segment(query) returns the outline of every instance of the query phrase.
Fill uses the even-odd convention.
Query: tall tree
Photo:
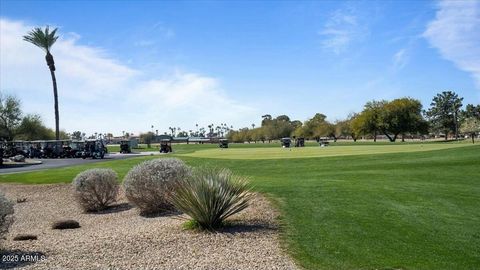
[[[335,125],[335,137],[341,137],[345,138],[352,137],[356,142],[356,138],[355,134],[353,134],[351,126],[352,117],[350,115],[347,119],[339,121],[336,121]]]
[[[374,138],[374,142],[376,142],[377,137],[378,133],[380,130],[380,115],[383,110],[385,105],[388,102],[384,100],[380,101],[378,101],[372,100],[374,101],[367,102],[362,113],[363,115],[364,113],[364,126],[363,128],[366,133],[368,133],[372,134]]]
[[[20,106],[20,101],[16,97],[9,95],[3,95],[0,91],[0,140],[6,140],[8,141],[13,140],[15,134],[15,130],[20,122],[22,113]]]
[[[379,121],[379,129],[388,137],[391,142],[394,142],[399,134],[411,133],[426,133],[428,130],[428,123],[423,119],[422,112],[422,105],[420,101],[409,98],[400,98],[387,103],[383,107],[380,114]],[[402,136],[402,141],[404,140],[404,136]]]
[[[474,139],[480,132],[480,119],[475,117],[471,117],[464,120],[461,126],[461,132],[466,133],[467,133],[471,136],[472,140],[472,143],[475,143]]]
[[[23,37],[25,41],[29,42],[40,48],[45,51],[46,55],[45,58],[50,71],[53,85],[54,98],[55,120],[55,136],[56,140],[60,140],[59,117],[58,98],[56,78],[55,75],[55,70],[56,70],[53,56],[50,52],[51,47],[55,43],[59,36],[56,36],[57,28],[50,32],[48,25],[44,30],[40,28],[35,28]]]
[[[320,113],[316,113],[310,120],[305,121],[303,125],[298,127],[294,132],[295,136],[302,137],[319,140],[320,137],[325,136],[330,136],[331,127],[328,125],[330,125],[326,120],[326,116]]]
[[[465,119],[462,124],[460,128],[461,131],[470,135],[471,138],[472,136],[472,143],[475,143],[475,136],[477,136],[480,132],[480,119],[475,117],[470,117],[466,119]]]
[[[268,124],[272,119],[272,116],[270,114],[266,114],[262,116],[262,120],[261,125],[264,126]]]
[[[376,142],[377,136],[380,131],[381,133],[381,124],[380,117],[382,112],[384,108],[387,103],[388,102],[384,100],[380,101],[374,101],[367,102],[364,106],[363,111],[357,115],[352,119],[351,126],[353,129],[353,131],[357,136],[361,134],[371,134]]]
[[[472,117],[476,118],[480,120],[480,104],[475,106],[476,105],[471,104],[467,104],[465,110],[460,114],[462,114],[462,118],[464,119]]]
[[[361,114],[355,113],[350,115],[349,116],[347,120],[346,120],[348,124],[348,128],[345,129],[348,131],[354,142],[356,142],[360,135],[364,133],[362,127],[363,120],[358,118],[361,118]]]
[[[459,115],[460,109],[462,105],[463,98],[459,97],[455,92],[449,91],[445,91],[438,94],[434,97],[432,101],[429,109],[426,114],[432,124],[433,128],[438,131],[442,130],[445,134],[445,140],[447,140],[448,132],[454,132],[457,140],[458,138],[458,129]]]
[[[146,133],[141,133],[139,137],[140,137],[141,144],[142,143],[147,144],[147,147],[150,148],[151,146],[151,144],[155,136],[156,135],[152,132],[150,131]]]
[[[54,138],[54,134],[53,131],[45,126],[40,116],[38,115],[26,115],[22,120],[19,126],[16,131],[15,139],[25,140],[29,141],[36,140],[50,140]]]
[[[71,139],[76,140],[82,140],[85,135],[85,134],[80,131],[74,131],[71,135]]]

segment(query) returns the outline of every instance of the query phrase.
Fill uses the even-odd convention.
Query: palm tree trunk
[[[54,96],[54,100],[55,118],[55,134],[56,140],[59,140],[59,118],[58,99],[57,86],[55,74],[54,70],[52,70],[50,69],[52,79]]]

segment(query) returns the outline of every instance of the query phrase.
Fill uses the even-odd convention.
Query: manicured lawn
[[[186,156],[202,158],[235,159],[281,159],[304,158],[336,156],[359,155],[365,155],[378,154],[437,150],[470,145],[465,143],[443,143],[411,144],[396,144],[363,145],[347,144],[339,144],[326,147],[315,146],[298,148],[264,147],[255,148],[239,147],[235,145],[227,149],[213,148],[197,151],[185,154]]]
[[[356,155],[343,156],[264,159],[261,152],[270,148],[246,149],[253,146],[232,147],[224,151],[214,148],[197,150],[196,146],[184,146],[177,148],[180,157],[193,166],[207,165],[229,168],[237,173],[250,177],[257,191],[266,193],[276,202],[282,213],[283,236],[287,249],[300,264],[309,269],[477,269],[480,264],[480,183],[480,147],[466,144],[435,143],[430,145],[415,144],[375,146],[366,145],[354,147],[365,147],[364,153],[354,148]],[[69,182],[78,172],[91,167],[112,167],[122,176],[135,164],[150,157],[145,157],[22,174],[0,175],[0,182],[44,183]],[[232,150],[249,150],[257,153],[252,157],[239,159],[219,158],[218,154],[229,154]],[[304,148],[308,151],[324,150],[342,153],[354,146],[347,145],[340,147],[321,148],[317,147]],[[192,157],[196,154],[215,150],[214,157]],[[271,148],[281,154],[288,153],[280,148]],[[401,151],[391,147],[402,147]]]

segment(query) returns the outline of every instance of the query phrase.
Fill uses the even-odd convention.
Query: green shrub
[[[231,216],[247,208],[252,197],[247,181],[241,177],[233,175],[230,171],[225,169],[205,168],[198,168],[193,171],[192,176],[178,184],[172,197],[172,203],[176,208],[192,218],[194,222],[193,224],[197,224],[202,229],[212,231],[223,226],[226,219]]]
[[[125,177],[123,185],[127,199],[134,204],[140,209],[141,214],[154,214],[173,210],[174,208],[170,201],[170,197],[177,183],[187,178],[190,173],[189,167],[181,160],[174,158],[157,159],[146,161],[136,166],[129,171]]]
[[[73,181],[75,196],[81,207],[86,211],[99,211],[105,209],[113,203],[116,202],[119,190],[118,177],[116,173],[111,169],[90,169],[78,174]]]
[[[8,232],[10,226],[13,222],[13,216],[14,212],[13,203],[9,200],[0,192],[0,239],[4,239],[6,235]]]

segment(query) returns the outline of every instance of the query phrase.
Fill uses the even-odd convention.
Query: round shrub
[[[14,212],[13,203],[10,201],[0,192],[0,239],[4,239],[6,235],[8,232],[10,226],[13,222],[13,216]]]
[[[175,158],[169,158],[167,159],[157,159],[146,161],[132,168],[125,177],[123,184],[127,199],[140,209],[141,214],[151,214],[169,211],[175,209],[170,201],[170,198],[175,186],[190,174],[190,168],[182,161]]]
[[[82,208],[86,211],[99,211],[105,209],[115,202],[119,191],[118,178],[117,174],[112,169],[90,169],[78,174],[73,181],[75,197]]]

